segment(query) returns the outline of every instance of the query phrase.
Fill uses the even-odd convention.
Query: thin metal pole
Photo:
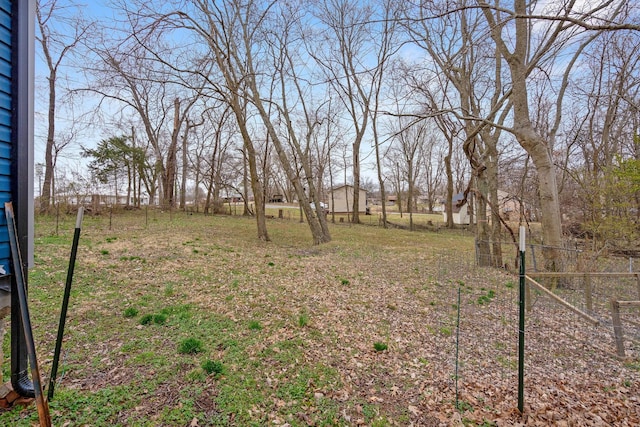
[[[460,313],[461,289],[459,285],[458,289],[457,300],[457,309],[456,332],[456,354],[455,377],[455,381],[456,403],[456,409],[460,409],[459,405],[458,394],[458,377],[459,355],[459,341],[460,319]]]
[[[35,345],[29,312],[24,277],[22,260],[18,243],[12,202],[5,202],[5,209],[13,267],[19,298],[21,316],[25,337],[25,339],[34,388],[35,399],[41,427],[51,427],[51,421],[47,401],[44,397],[41,382],[41,378],[36,355]]]
[[[67,313],[74,270],[83,216],[83,207],[79,207],[77,215],[76,224],[70,257],[67,275],[59,324],[51,374],[50,377],[48,392],[48,399],[51,401],[54,395],[55,381],[56,383],[59,360],[62,344]]]
[[[520,239],[520,262],[519,301],[519,336],[518,357],[519,361],[518,372],[518,409],[522,414],[524,407],[524,359],[525,329],[525,250],[526,248],[525,227],[520,225],[519,235]]]

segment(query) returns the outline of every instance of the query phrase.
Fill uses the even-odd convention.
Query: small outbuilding
[[[452,204],[453,220],[454,224],[461,224],[468,225],[470,222],[470,218],[468,206],[468,202],[466,202],[460,206],[457,206],[459,202],[464,199],[464,193],[461,192],[454,195],[452,199]],[[447,218],[446,205],[447,204],[443,203],[442,208],[443,218],[446,223]]]
[[[354,186],[350,185],[341,185],[330,190],[328,197],[328,202],[329,212],[338,213],[347,213],[354,212]],[[359,195],[358,212],[363,214],[366,212],[367,204],[367,191],[361,188],[359,191]]]

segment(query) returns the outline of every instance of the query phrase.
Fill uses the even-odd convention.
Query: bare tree
[[[624,2],[596,2],[585,7],[574,2],[561,2],[540,12],[539,8],[529,6],[525,0],[514,0],[512,9],[494,6],[482,1],[478,2],[490,30],[490,35],[500,55],[506,62],[510,79],[510,101],[513,105],[513,125],[509,130],[514,134],[518,142],[530,155],[537,172],[545,249],[544,254],[546,267],[551,270],[563,269],[559,249],[562,245],[562,232],[556,169],[553,156],[554,145],[562,115],[562,105],[569,73],[584,48],[606,29],[615,28],[624,16],[620,14],[626,9]],[[557,90],[553,124],[547,135],[541,133],[532,119],[530,100],[532,88],[531,79],[537,69],[552,66],[556,57],[565,52],[572,58],[564,68],[562,84]]]
[[[139,5],[136,16],[143,21],[147,18],[146,28],[152,32],[173,30],[188,31],[203,40],[207,50],[198,53],[202,58],[193,62],[214,64],[222,79],[223,84],[202,73],[207,82],[230,107],[234,115],[244,143],[243,156],[248,162],[258,222],[258,237],[268,241],[264,211],[265,192],[264,183],[260,179],[256,148],[251,134],[262,126],[267,136],[267,141],[274,147],[288,180],[292,182],[298,199],[305,212],[315,243],[327,242],[330,237],[324,216],[317,216],[310,207],[312,199],[319,206],[309,162],[310,138],[316,125],[312,112],[303,102],[307,93],[295,73],[293,44],[296,28],[300,28],[294,10],[288,10],[289,4],[274,9],[273,3],[261,1],[251,1],[243,3],[229,1],[213,4],[203,1],[195,1],[188,10],[172,9],[162,14]],[[306,129],[300,139],[296,132],[293,104],[300,105],[302,123]],[[262,170],[266,167],[267,152],[263,151]],[[254,114],[261,119],[259,124],[250,120]],[[198,72],[191,69],[182,69],[183,72]]]
[[[369,129],[370,120],[377,120],[377,111],[384,74],[389,65],[390,59],[399,47],[395,42],[396,35],[395,2],[384,0],[379,2],[363,4],[346,0],[324,0],[318,7],[316,14],[323,27],[319,31],[326,49],[318,52],[309,52],[325,72],[327,77],[345,108],[353,132],[352,155],[354,193],[352,222],[359,223],[359,195],[361,170],[360,153],[361,145]]]
[[[54,183],[56,160],[61,150],[71,142],[70,137],[64,141],[56,141],[56,107],[59,101],[57,93],[61,68],[68,55],[72,55],[75,48],[85,37],[91,26],[83,21],[79,15],[74,13],[78,6],[73,4],[62,5],[56,0],[37,0],[36,5],[36,13],[38,34],[36,38],[48,70],[48,96],[47,133],[45,151],[45,168],[40,199],[41,211],[48,211],[54,192]]]
[[[563,213],[572,221],[571,230],[577,231],[575,222],[582,222],[581,228],[592,236],[594,245],[598,249],[605,245],[615,246],[621,234],[629,236],[637,219],[628,214],[637,206],[637,195],[615,188],[621,183],[617,175],[625,161],[637,158],[636,137],[638,120],[638,101],[640,97],[640,61],[638,56],[640,35],[636,32],[617,32],[603,35],[585,50],[581,74],[573,76],[568,88],[567,95],[570,99],[571,122],[563,124],[563,138],[561,147],[566,153],[560,163],[563,167],[561,196],[565,206]],[[542,133],[550,126],[540,126]]]
[[[402,161],[402,166],[400,169],[405,174],[402,180],[407,183],[406,210],[409,215],[410,230],[414,230],[413,213],[415,209],[416,199],[416,184],[425,160],[424,154],[429,136],[429,125],[425,120],[414,123],[410,123],[411,119],[399,117],[393,129],[394,138],[397,142],[395,148],[398,154],[396,158]]]
[[[461,1],[459,10],[448,11],[448,4],[437,2],[431,3],[418,9],[419,16],[426,17],[407,26],[414,41],[428,52],[437,68],[431,72],[432,78],[440,82],[441,74],[447,81],[444,86],[456,89],[451,98],[446,96],[442,98],[446,103],[443,110],[432,110],[432,114],[442,117],[445,113],[456,117],[452,120],[459,121],[465,134],[463,148],[473,172],[472,176],[460,204],[466,203],[469,196],[474,195],[475,206],[470,202],[476,221],[477,237],[481,263],[488,265],[502,265],[500,237],[501,222],[498,209],[498,143],[504,122],[511,107],[504,93],[502,63],[493,45],[479,38],[482,33],[488,31],[482,15],[478,10],[466,7],[468,3]],[[432,109],[440,107],[432,93],[431,82],[415,82],[416,87],[422,87]],[[435,13],[443,15],[442,20],[435,20],[425,18]],[[488,222],[487,213],[491,205],[492,221]],[[494,240],[493,253],[490,240]]]

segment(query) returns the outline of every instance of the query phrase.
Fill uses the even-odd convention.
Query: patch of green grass
[[[164,294],[166,297],[170,297],[174,296],[175,293],[173,284],[172,283],[168,283],[167,285],[166,283],[164,290]]]
[[[166,323],[167,317],[165,314],[154,314],[153,317],[153,323],[154,323],[158,325],[162,325]]]
[[[129,307],[125,309],[123,314],[125,318],[132,318],[137,316],[138,314],[138,309],[137,309],[133,307]]]
[[[516,359],[510,359],[505,357],[501,355],[500,355],[496,357],[496,361],[503,367],[508,369],[515,370],[517,367],[517,363]]]
[[[640,372],[640,359],[638,359],[634,361],[628,361],[624,363],[624,366],[629,369],[633,370],[638,371]]]
[[[457,402],[457,409],[462,412],[464,412],[468,411],[473,412],[474,409],[472,405],[466,401],[460,400]]]
[[[348,279],[342,278],[341,279],[341,284],[346,286],[350,284],[350,281]]]
[[[134,356],[131,361],[135,364],[147,367],[152,366],[156,368],[164,366],[167,364],[167,359],[163,356],[154,351],[144,351]]]
[[[140,261],[144,263],[145,261],[144,259],[138,256],[121,256],[120,259],[120,261]]]
[[[154,315],[152,314],[146,314],[141,317],[140,322],[141,325],[148,325],[152,323]]]
[[[104,249],[103,248],[100,252],[101,255],[109,255],[109,251]]]
[[[187,373],[185,377],[185,379],[189,381],[190,382],[201,382],[205,380],[206,379],[206,375],[205,374],[202,370],[198,369],[193,369]]]
[[[249,323],[248,328],[251,330],[257,331],[262,329],[262,326],[260,322],[256,320],[251,320]]]
[[[443,326],[438,330],[441,335],[448,337],[452,335],[452,331],[451,328]]]
[[[377,405],[375,405],[368,403],[362,403],[361,405],[362,411],[363,416],[364,414],[365,422],[370,424],[372,420],[379,415],[379,409]]]
[[[477,303],[480,305],[491,302],[495,296],[495,291],[491,290],[490,290],[485,294],[481,295],[477,300]]]
[[[179,343],[178,350],[179,354],[196,354],[204,351],[204,347],[203,343],[199,340],[195,338],[186,338]]]
[[[224,370],[224,364],[220,361],[206,360],[201,365],[202,369],[209,375],[219,376],[223,374]]]
[[[386,343],[377,341],[379,342],[374,342],[373,346],[375,351],[377,352],[381,352],[386,350],[388,349],[388,345]]]
[[[298,317],[298,326],[300,327],[304,327],[308,326],[309,322],[309,315],[306,313],[301,313]]]
[[[372,420],[371,421],[371,427],[387,427],[393,425],[386,416],[379,416]]]

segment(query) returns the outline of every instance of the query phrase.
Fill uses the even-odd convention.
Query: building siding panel
[[[6,273],[10,273],[9,269],[10,263],[10,253],[8,233],[4,211],[4,203],[11,200],[11,187],[12,183],[11,170],[12,143],[11,139],[12,135],[11,129],[12,125],[12,85],[11,81],[12,53],[12,38],[11,34],[12,22],[12,0],[0,0],[0,264]]]

